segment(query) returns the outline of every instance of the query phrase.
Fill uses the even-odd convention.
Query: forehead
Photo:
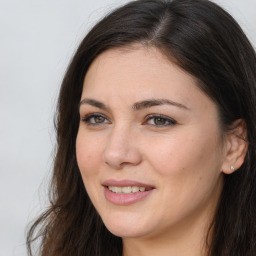
[[[122,102],[130,100],[134,102],[144,100],[151,98],[167,98],[171,100],[179,101],[181,104],[186,103],[189,109],[194,97],[194,103],[200,104],[205,102],[198,98],[204,98],[204,100],[209,100],[207,96],[199,89],[196,82],[196,78],[186,72],[164,55],[157,48],[153,47],[136,46],[131,48],[111,49],[104,52],[95,59],[91,65],[85,77],[82,98],[86,97],[91,98],[96,98],[103,101],[112,101],[114,97],[119,98]]]
[[[108,50],[99,55],[93,62],[89,68],[85,78],[85,83],[87,80],[100,81],[108,79],[122,80],[123,83],[126,78],[126,82],[132,82],[138,78],[141,80],[161,80],[161,77],[166,76],[170,79],[172,77],[174,81],[179,79],[184,80],[191,81],[195,82],[196,79],[190,75],[180,68],[165,55],[161,51],[154,47],[145,47],[141,45],[131,47],[127,48],[116,48]],[[104,78],[101,74],[107,75]],[[170,74],[171,70],[171,76],[168,76],[168,72]]]

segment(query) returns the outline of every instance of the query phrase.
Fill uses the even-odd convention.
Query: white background
[[[27,223],[37,215],[46,204],[47,185],[52,165],[52,156],[55,140],[53,125],[53,115],[59,87],[64,73],[70,59],[80,41],[92,25],[107,12],[118,5],[128,1],[102,0],[10,0],[0,0],[0,256],[26,256],[25,243],[25,228]],[[254,45],[256,45],[256,0],[218,0],[217,2],[226,8],[237,20],[244,29]]]

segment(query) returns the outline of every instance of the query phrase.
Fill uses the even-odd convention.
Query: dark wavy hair
[[[235,119],[243,119],[247,127],[248,151],[244,163],[240,169],[229,175],[223,174],[224,178],[223,188],[211,227],[211,240],[208,246],[209,256],[256,256],[256,96],[256,56],[255,51],[240,27],[230,15],[217,5],[207,0],[138,0],[129,3],[113,11],[92,28],[81,43],[74,56],[66,72],[59,95],[56,118],[57,146],[50,192],[50,206],[30,227],[27,236],[28,255],[33,255],[33,242],[38,240],[41,244],[38,248],[40,256],[82,256],[86,255],[101,256],[122,256],[122,239],[111,234],[106,228],[91,202],[84,187],[76,159],[75,146],[79,123],[79,115],[78,106],[81,96],[84,78],[88,68],[95,58],[108,49],[127,46],[136,43],[155,47],[171,58],[183,69],[197,78],[199,88],[215,102],[218,107],[221,122],[224,132]]]

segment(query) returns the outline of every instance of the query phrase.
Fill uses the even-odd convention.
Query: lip
[[[142,200],[144,200],[151,195],[155,188],[154,186],[140,182],[131,180],[119,180],[109,179],[111,180],[107,180],[102,184],[104,188],[104,195],[107,201],[111,202],[112,204],[119,205],[124,205],[122,206],[134,204]],[[108,189],[108,186],[115,186],[120,187],[133,186],[144,187],[149,190],[144,191],[142,192],[138,192],[126,194],[116,193],[113,192]]]

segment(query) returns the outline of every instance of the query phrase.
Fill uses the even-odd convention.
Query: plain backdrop
[[[53,122],[54,111],[61,80],[71,57],[79,43],[86,33],[95,23],[101,17],[115,7],[127,1],[102,0],[0,0],[0,256],[25,256],[25,227],[47,204],[47,185],[52,167],[52,158],[55,142],[55,136]],[[254,45],[256,45],[256,0],[215,0],[231,13],[240,24]]]

